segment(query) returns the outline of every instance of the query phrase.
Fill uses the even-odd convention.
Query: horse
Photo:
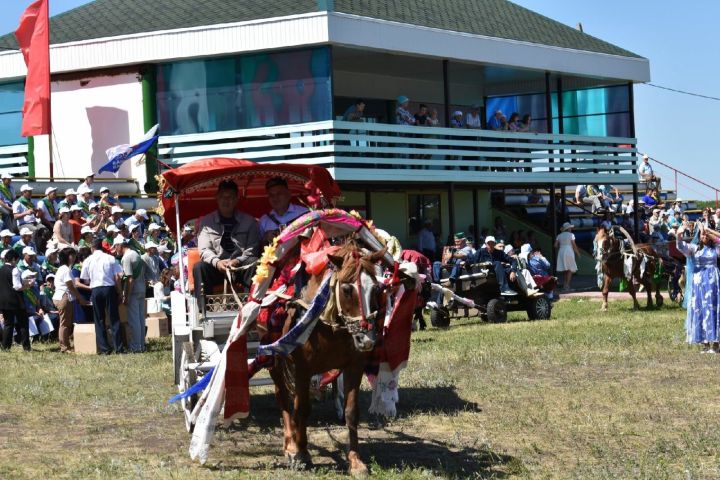
[[[360,386],[365,367],[370,361],[376,341],[376,333],[380,327],[375,321],[382,316],[384,287],[377,279],[377,263],[385,256],[385,249],[368,255],[355,240],[348,240],[335,254],[327,255],[334,268],[330,282],[331,293],[327,304],[308,340],[288,356],[276,355],[270,373],[274,383],[276,399],[281,410],[283,423],[284,453],[292,467],[303,468],[312,465],[307,442],[307,421],[311,408],[309,389],[312,376],[336,369],[342,371],[345,403],[344,409],[345,423],[349,431],[349,447],[347,455],[350,475],[364,475],[369,472],[359,453],[358,434]],[[303,311],[319,290],[326,272],[322,272],[310,277],[298,300],[288,302],[288,318],[283,328],[284,335],[292,325],[292,317]]]
[[[631,257],[631,274],[628,283],[628,291],[633,299],[633,309],[640,309],[636,296],[635,283],[643,285],[647,293],[647,309],[653,308],[652,290],[655,284],[654,279],[655,272],[658,267],[659,257],[651,245],[647,244],[634,244],[625,230],[617,226],[630,243],[630,247],[626,248],[623,241],[604,229],[600,229],[595,238],[597,249],[597,257],[601,264],[604,277],[602,290],[603,300],[601,310],[606,312],[608,308],[608,295],[610,286],[613,279],[626,277],[624,264],[626,257]],[[659,287],[655,286],[655,299],[658,306],[662,306],[663,300]]]

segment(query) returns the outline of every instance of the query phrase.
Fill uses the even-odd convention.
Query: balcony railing
[[[27,143],[22,145],[4,146],[0,147],[0,171],[14,175],[28,175],[28,163],[27,161],[28,147]]]
[[[218,156],[248,159],[263,162],[291,162],[320,164],[330,169],[337,180],[350,181],[474,182],[497,183],[637,183],[636,140],[632,138],[504,132],[335,121],[209,133],[160,137],[160,160],[170,164],[180,164],[199,158]]]

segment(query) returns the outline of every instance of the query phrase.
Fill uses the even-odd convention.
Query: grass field
[[[411,360],[401,379],[399,418],[381,426],[368,420],[369,391],[362,396],[361,449],[376,478],[405,479],[442,477],[511,478],[622,478],[673,479],[720,478],[720,357],[702,354],[684,343],[683,311],[669,305],[658,311],[629,311],[630,302],[611,302],[611,313],[600,314],[598,302],[570,300],[558,303],[551,321],[527,322],[522,314],[511,314],[511,323],[490,326],[471,319],[454,322],[451,330],[420,332],[413,337]],[[168,340],[152,343],[148,354],[103,357],[60,356],[55,345],[38,345],[30,355],[15,347],[11,353],[0,353],[0,479],[25,478],[201,479],[212,478],[331,478],[343,475],[345,429],[334,422],[330,403],[315,403],[311,421],[310,438],[316,469],[305,473],[291,472],[283,466],[279,416],[270,390],[253,390],[251,419],[229,429],[219,431],[207,466],[192,465],[187,455],[188,439],[179,410],[165,401],[174,393]]]

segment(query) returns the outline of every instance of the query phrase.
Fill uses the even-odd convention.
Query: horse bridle
[[[333,330],[347,330],[351,335],[373,330],[375,321],[378,315],[378,309],[367,314],[363,301],[363,295],[362,276],[363,270],[362,263],[359,259],[356,274],[356,278],[354,286],[356,288],[361,315],[355,316],[351,316],[343,313],[340,299],[342,283],[335,278],[334,292],[338,318],[342,321],[342,325],[333,325]],[[378,287],[378,283],[374,281],[374,286]]]

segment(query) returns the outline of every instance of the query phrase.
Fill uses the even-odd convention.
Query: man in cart
[[[203,289],[207,293],[211,293],[214,286],[222,284],[230,271],[233,281],[237,281],[250,288],[259,254],[259,231],[257,221],[251,216],[237,210],[238,198],[238,188],[235,182],[227,180],[219,184],[216,196],[218,209],[201,219],[198,237],[198,248],[201,253],[201,260],[194,265],[193,274],[195,281],[195,294],[200,302]]]
[[[267,214],[263,215],[260,220],[260,236],[263,244],[269,244],[277,234],[293,221],[307,212],[307,208],[303,206],[291,203],[292,195],[286,180],[281,177],[273,177],[266,182],[265,187],[272,210]]]

